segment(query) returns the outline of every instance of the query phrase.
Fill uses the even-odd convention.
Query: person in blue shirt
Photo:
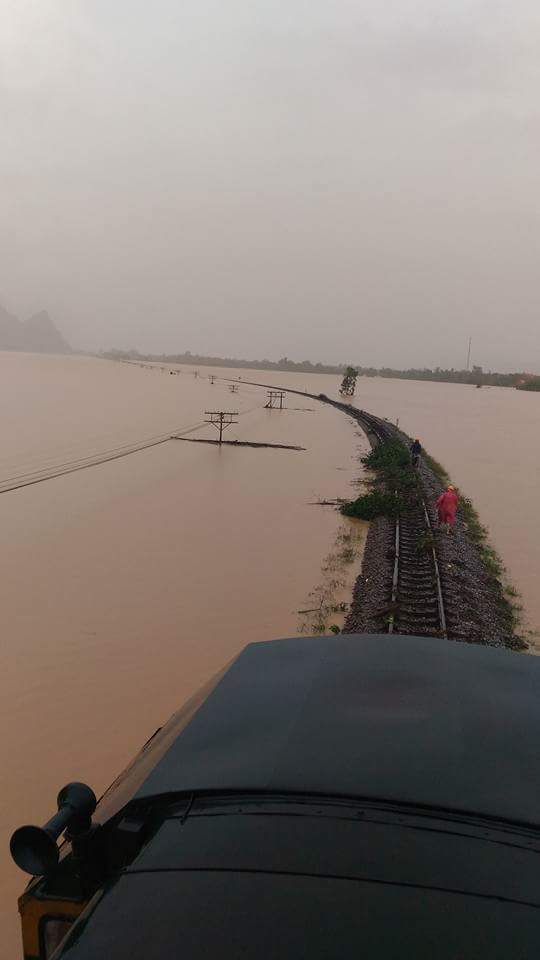
[[[410,450],[412,461],[413,466],[417,467],[419,462],[419,458],[422,451],[422,447],[418,438],[411,444]]]

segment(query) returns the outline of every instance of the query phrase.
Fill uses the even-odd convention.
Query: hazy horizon
[[[195,353],[275,360],[283,356],[329,363],[352,361],[365,365],[465,367],[469,335],[473,337],[472,361],[489,369],[539,371],[537,306],[540,205],[537,163],[540,129],[536,93],[540,70],[540,10],[529,0],[516,3],[454,0],[435,6],[425,0],[359,0],[251,0],[196,0],[117,1],[6,0],[0,13],[0,100],[4,134],[1,158],[0,303],[21,319],[46,308],[76,350],[137,349],[143,353]]]

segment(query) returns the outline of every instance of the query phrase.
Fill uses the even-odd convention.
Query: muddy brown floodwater
[[[306,625],[298,611],[311,605],[310,593],[321,586],[321,569],[342,524],[334,508],[310,505],[315,499],[350,495],[364,442],[344,416],[335,410],[294,397],[283,412],[264,410],[265,390],[242,385],[233,395],[224,381],[208,382],[209,370],[195,378],[186,368],[180,375],[89,358],[0,354],[0,482],[50,469],[161,434],[180,430],[192,437],[214,437],[213,428],[201,425],[206,409],[239,410],[238,423],[229,429],[228,437],[304,446],[305,452],[243,448],[231,449],[173,441],[130,456],[0,495],[0,608],[2,612],[2,668],[0,672],[1,860],[0,872],[1,958],[20,956],[16,899],[26,879],[9,860],[8,839],[16,825],[45,820],[53,811],[57,789],[69,780],[84,780],[100,793],[162,722],[249,641],[291,635]]]

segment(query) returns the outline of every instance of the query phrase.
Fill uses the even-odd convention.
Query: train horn
[[[63,832],[67,831],[71,840],[90,829],[92,815],[96,809],[97,799],[91,788],[83,783],[73,782],[64,786],[58,795],[57,801],[58,811],[43,827],[28,825],[18,828],[11,837],[10,849],[13,860],[22,870],[34,876],[47,875],[57,866],[59,859],[58,839]]]

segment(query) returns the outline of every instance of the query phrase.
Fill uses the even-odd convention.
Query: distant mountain
[[[21,321],[0,306],[0,350],[6,350],[51,353],[70,353],[72,349],[57,328],[47,312],[42,311],[34,315],[27,320]]]
[[[47,311],[40,311],[22,323],[25,339],[28,345],[26,349],[38,352],[67,353],[72,351],[70,346],[59,331],[50,317]]]

